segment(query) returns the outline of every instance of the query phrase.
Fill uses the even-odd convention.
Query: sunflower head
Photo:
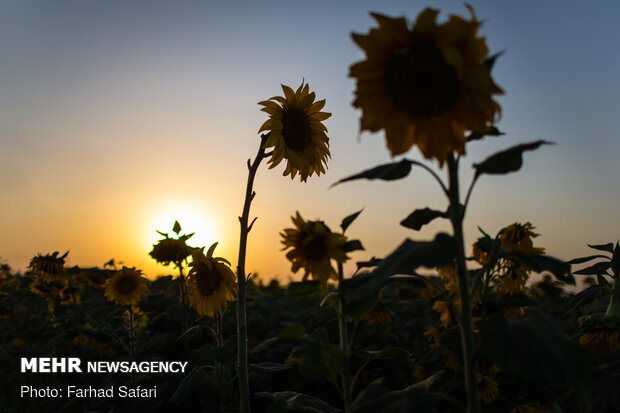
[[[143,276],[143,272],[134,267],[130,268],[124,266],[121,270],[117,271],[115,275],[106,281],[105,295],[108,300],[120,305],[138,305],[141,300],[148,292],[147,281]]]
[[[346,253],[342,248],[346,242],[346,238],[343,234],[334,233],[321,221],[305,221],[297,211],[296,216],[291,218],[296,228],[287,228],[281,234],[284,250],[290,249],[286,255],[287,259],[292,262],[292,271],[296,273],[300,269],[304,269],[305,273],[303,279],[305,280],[310,276],[315,280],[320,281],[323,289],[327,288],[328,279],[338,280],[338,275],[331,263],[332,259],[343,264],[348,258]]]
[[[435,159],[442,165],[450,153],[465,153],[466,131],[486,132],[496,119],[501,111],[499,104],[492,99],[492,95],[504,93],[493,81],[489,68],[485,63],[488,52],[485,38],[478,36],[479,23],[470,7],[471,21],[452,14],[447,22],[437,24],[438,9],[425,8],[411,28],[405,17],[394,18],[376,13],[371,14],[378,24],[378,28],[372,28],[368,34],[353,34],[353,39],[366,54],[366,59],[351,66],[349,75],[357,80],[354,105],[362,110],[361,129],[375,132],[384,129],[388,148],[393,157],[406,152],[416,144],[426,158]]]
[[[215,242],[209,249],[205,256],[204,248],[196,249],[192,249],[192,260],[187,280],[190,303],[197,313],[203,316],[214,317],[216,313],[226,308],[227,302],[234,300],[234,294],[237,289],[235,274],[230,268],[230,263],[222,257],[212,257],[217,244]]]
[[[302,83],[296,91],[287,86],[281,85],[285,96],[276,96],[258,103],[264,107],[260,109],[269,115],[269,119],[263,123],[258,132],[269,131],[263,145],[264,149],[273,147],[273,152],[269,161],[270,169],[278,165],[284,158],[288,161],[283,175],[290,175],[292,180],[299,172],[301,181],[305,182],[307,178],[315,173],[319,175],[325,172],[327,160],[330,156],[329,145],[329,139],[326,134],[327,129],[322,122],[330,117],[330,113],[320,111],[325,106],[325,100],[315,101],[315,92],[310,93],[308,84]]]
[[[191,248],[186,243],[187,239],[192,235],[184,235],[177,238],[169,238],[166,233],[166,237],[160,240],[154,245],[149,255],[159,263],[164,265],[168,265],[171,263],[179,264],[191,255]]]
[[[65,259],[68,254],[68,251],[60,257],[58,251],[56,251],[52,254],[43,255],[39,254],[31,259],[29,266],[36,273],[45,281],[50,282],[59,282],[66,283],[67,281],[64,267]]]
[[[517,249],[525,253],[538,254],[544,254],[544,248],[538,248],[533,246],[533,238],[540,236],[532,231],[535,229],[529,221],[524,224],[516,223],[505,228],[501,231],[499,236],[502,248],[509,250]]]

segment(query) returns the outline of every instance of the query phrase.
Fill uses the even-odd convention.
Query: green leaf
[[[266,373],[274,373],[289,370],[293,367],[281,363],[269,362],[262,362],[257,364],[250,364],[249,367],[253,372]]]
[[[362,179],[372,180],[379,179],[387,181],[401,179],[407,176],[411,169],[411,161],[404,159],[396,163],[383,164],[354,175],[341,179],[331,186],[332,187],[345,182]]]
[[[305,412],[328,413],[342,413],[342,410],[336,408],[320,399],[313,396],[292,391],[285,391],[281,392],[270,393],[266,392],[257,392],[255,396],[274,401],[268,412],[280,413],[286,411],[290,408],[296,411]],[[286,410],[281,410],[283,406]]]
[[[457,244],[452,237],[444,233],[439,233],[433,241],[414,241],[407,239],[391,254],[380,262],[375,270],[367,274],[361,274],[355,277],[342,281],[347,301],[354,301],[366,299],[375,296],[387,282],[390,276],[397,274],[414,275],[416,268],[421,267],[434,268],[445,264],[456,256]]]
[[[179,384],[176,390],[172,396],[171,395],[170,401],[179,404],[187,400],[195,390],[204,388],[204,384],[207,380],[206,375],[200,366],[198,366],[193,368],[191,372],[186,376],[183,379]]]
[[[598,298],[603,296],[604,292],[603,288],[599,285],[593,285],[576,294],[571,301],[572,308],[566,313],[569,315],[580,306],[587,304]]]
[[[610,243],[605,244],[601,244],[595,245],[587,244],[590,248],[606,252],[613,253],[614,249],[614,244],[610,242]]]
[[[177,235],[179,234],[181,230],[181,226],[177,219],[176,219],[173,227],[172,229]]]
[[[294,324],[286,327],[278,334],[277,339],[280,340],[299,340],[305,338],[305,328],[303,324]]]
[[[480,332],[481,343],[484,354],[490,361],[498,363],[502,368],[515,374],[528,381],[543,382],[562,388],[583,391],[588,387],[592,376],[592,358],[590,353],[575,342],[564,335],[558,326],[550,323],[540,311],[530,308],[529,313],[535,317],[529,320],[508,320],[500,315],[495,315],[481,323]]]
[[[491,156],[482,162],[478,164],[473,165],[476,170],[476,177],[477,177],[483,174],[505,174],[516,171],[520,169],[523,161],[522,156],[522,152],[534,150],[544,144],[551,144],[553,143],[542,140],[518,145],[497,153]]]
[[[359,240],[350,240],[352,241],[348,241],[340,248],[345,252],[350,252],[358,250],[364,250],[363,246]]]
[[[426,225],[435,219],[439,217],[447,218],[447,216],[444,212],[430,209],[428,207],[423,209],[417,209],[406,218],[399,223],[403,226],[415,230],[420,230],[422,226]]]
[[[389,346],[377,351],[365,350],[359,350],[356,354],[359,358],[374,360],[381,360],[404,359],[409,359],[409,352],[405,349],[401,347]]]
[[[305,378],[312,379],[325,378],[335,383],[338,377],[340,371],[347,361],[347,355],[337,346],[328,342],[324,334],[320,334],[311,341],[304,351],[302,360],[299,367],[301,375]]]
[[[598,284],[603,290],[609,294],[612,294],[613,291],[612,286],[605,278],[605,277],[600,274],[597,274],[597,280]]]
[[[351,224],[360,214],[363,210],[363,207],[362,209],[348,216],[343,219],[340,226],[343,232],[343,234],[346,230]]]

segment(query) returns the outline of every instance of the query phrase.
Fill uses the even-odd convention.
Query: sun
[[[194,234],[187,242],[189,246],[197,247],[210,246],[215,242],[219,241],[219,231],[216,221],[206,206],[202,206],[196,203],[185,202],[175,204],[167,205],[152,212],[146,220],[148,228],[145,228],[145,241],[147,248],[151,248],[162,237],[157,231],[168,234],[169,237],[176,237],[176,235],[172,230],[175,220],[179,222],[182,228],[180,234]]]

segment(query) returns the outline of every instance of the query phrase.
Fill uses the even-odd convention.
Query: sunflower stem
[[[349,371],[349,366],[350,350],[348,334],[348,329],[346,320],[345,301],[343,282],[343,264],[338,261],[338,275],[339,279],[338,286],[339,299],[338,304],[338,309],[340,344],[340,348],[346,355],[345,363],[341,372],[342,386],[343,391],[342,395],[344,403],[344,409],[345,413],[350,412],[351,398],[351,381]]]
[[[244,204],[242,216],[239,218],[240,222],[240,240],[237,270],[238,293],[237,302],[237,329],[238,351],[238,373],[240,397],[240,413],[250,413],[250,396],[248,372],[247,324],[246,307],[246,276],[245,263],[248,235],[250,228],[248,224],[251,203],[255,195],[253,188],[254,179],[259,166],[262,160],[266,157],[265,153],[264,144],[269,136],[268,134],[261,135],[261,140],[258,152],[253,162],[247,161],[249,171]]]
[[[450,219],[453,227],[454,237],[457,243],[456,261],[461,303],[459,322],[463,354],[464,375],[467,398],[467,413],[480,413],[480,405],[478,395],[477,370],[476,361],[474,357],[475,345],[472,320],[471,301],[465,255],[463,229],[464,209],[460,203],[458,171],[458,162],[451,153],[448,159],[449,187],[448,189],[450,202]]]
[[[220,383],[220,411],[224,413],[226,401],[226,384],[224,374],[224,366],[220,361],[216,361],[217,369],[219,375]],[[217,343],[218,347],[223,346],[223,315],[221,309],[216,316],[216,325]]]
[[[130,355],[134,355],[135,351],[134,338],[134,317],[133,304],[130,304],[129,309],[129,349]]]

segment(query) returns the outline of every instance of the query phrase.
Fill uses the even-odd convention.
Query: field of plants
[[[532,222],[508,222],[496,235],[485,232],[483,222],[476,242],[466,244],[463,225],[475,185],[489,175],[503,175],[520,171],[526,154],[552,143],[544,140],[522,143],[473,162],[473,176],[467,188],[462,187],[461,168],[469,142],[502,138],[496,125],[502,109],[494,97],[503,93],[491,75],[499,54],[490,55],[474,11],[468,4],[469,17],[452,15],[438,23],[438,10],[427,8],[413,22],[372,12],[376,25],[368,33],[351,35],[366,57],[349,68],[356,85],[353,105],[361,110],[361,130],[383,133],[388,152],[398,159],[338,180],[337,186],[355,180],[391,181],[428,172],[445,195],[445,209],[418,208],[405,217],[393,217],[412,234],[387,256],[357,262],[356,251],[364,250],[363,240],[350,239],[347,233],[363,210],[350,214],[337,223],[304,219],[304,211],[292,212],[290,227],[281,229],[280,241],[292,272],[302,275],[303,281],[283,285],[261,282],[246,271],[247,242],[255,221],[250,212],[255,195],[254,180],[264,159],[270,169],[284,163],[284,175],[302,182],[325,173],[331,155],[325,120],[331,117],[304,79],[297,89],[282,85],[282,95],[258,102],[267,118],[258,131],[256,156],[247,162],[248,178],[241,212],[238,261],[234,264],[217,254],[217,244],[196,247],[177,221],[150,250],[150,258],[170,268],[170,275],[148,280],[138,267],[117,266],[113,260],[98,268],[67,267],[67,252],[36,253],[23,275],[4,263],[0,269],[0,410],[11,412],[59,411],[70,412],[188,411],[195,412],[304,412],[327,413],[426,412],[507,413],[620,411],[620,243],[588,245],[591,254],[566,262],[547,255]],[[188,363],[184,373],[131,371],[124,373],[21,373],[22,358],[73,357],[84,361],[146,362],[169,361]],[[72,386],[97,389],[136,388],[134,396],[77,395],[66,390]],[[438,234],[431,240],[417,240],[418,230],[436,220],[448,220],[451,232]],[[58,398],[22,390],[65,389]],[[425,162],[401,157],[414,147],[424,156]],[[346,263],[355,263],[353,273],[344,272]]]

